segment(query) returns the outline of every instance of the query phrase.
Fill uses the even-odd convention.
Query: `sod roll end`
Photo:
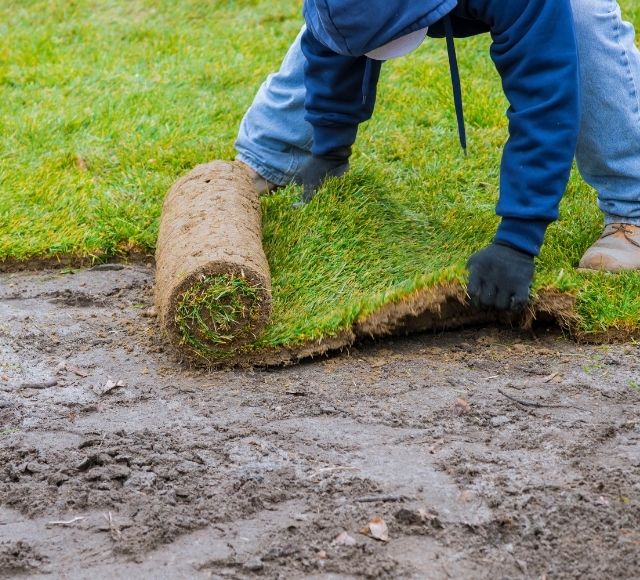
[[[188,359],[206,364],[224,361],[244,345],[255,340],[263,329],[271,314],[271,285],[269,267],[262,245],[261,211],[258,194],[242,165],[230,162],[215,161],[196,167],[172,186],[164,201],[156,252],[156,269],[155,301],[163,331],[180,353]]]

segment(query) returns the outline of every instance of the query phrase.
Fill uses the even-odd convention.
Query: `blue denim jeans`
[[[598,193],[598,202],[607,223],[622,222],[640,225],[640,53],[634,43],[634,28],[622,19],[617,0],[572,0],[580,61],[582,100],[582,118],[576,158],[581,175]],[[304,120],[304,58],[300,46],[301,32],[290,48],[278,72],[269,76],[258,92],[253,103],[243,118],[236,143],[237,157],[276,185],[287,185],[310,154],[312,127]]]

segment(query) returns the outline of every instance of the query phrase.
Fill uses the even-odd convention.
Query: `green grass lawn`
[[[38,257],[92,256],[99,260],[139,250],[153,252],[163,195],[174,180],[195,165],[216,158],[233,158],[233,142],[240,119],[267,73],[275,70],[301,24],[300,3],[277,0],[204,1],[136,0],[0,0],[0,260],[26,260]],[[500,151],[506,135],[503,100],[497,76],[487,55],[487,37],[458,42],[469,136],[469,155],[465,159],[458,147],[445,45],[440,41],[428,41],[419,52],[384,66],[377,116],[362,128],[350,176],[329,186],[312,204],[296,212],[290,205],[299,192],[291,187],[264,200],[264,239],[273,275],[274,319],[259,344],[270,346],[300,342],[333,333],[387,301],[442,280],[464,280],[464,264],[469,254],[490,241],[498,221],[494,214]],[[538,267],[537,288],[552,287],[577,294],[582,330],[634,329],[640,318],[640,274],[579,276],[573,267],[602,228],[594,193],[575,172],[563,202],[561,220],[551,227]],[[640,26],[640,7],[632,0],[622,1],[627,17]]]

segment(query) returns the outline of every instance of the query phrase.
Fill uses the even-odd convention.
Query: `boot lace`
[[[622,233],[627,241],[636,247],[640,248],[640,242],[639,242],[632,238],[633,231],[627,224],[619,223],[611,224],[611,229],[600,237],[604,238],[618,233]]]

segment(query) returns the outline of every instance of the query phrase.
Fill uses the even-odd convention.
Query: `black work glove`
[[[293,207],[299,207],[309,202],[326,179],[330,177],[339,177],[346,173],[349,168],[349,158],[351,154],[351,147],[342,147],[331,151],[321,156],[313,156],[308,160],[295,177],[295,182],[299,184],[303,185],[303,195],[301,201],[295,203]]]
[[[497,243],[493,243],[473,255],[468,259],[469,279],[467,291],[473,305],[516,312],[522,309],[528,302],[534,271],[534,256],[511,247]]]

